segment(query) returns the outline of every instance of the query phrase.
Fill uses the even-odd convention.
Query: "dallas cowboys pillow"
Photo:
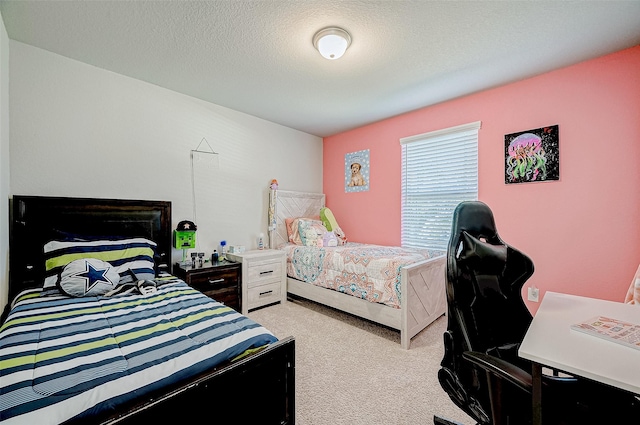
[[[53,240],[44,245],[45,269],[45,277],[42,295],[54,295],[59,293],[56,287],[61,272],[67,264],[78,259],[93,258],[108,262],[120,273],[122,284],[126,280],[130,281],[128,272],[130,268],[139,279],[145,279],[150,280],[155,278],[154,261],[157,244],[145,238],[115,238],[111,240]]]
[[[64,267],[59,276],[58,285],[61,291],[66,294],[73,297],[94,296],[103,295],[114,289],[120,280],[120,276],[116,269],[106,262],[98,259],[87,258],[72,261]]]

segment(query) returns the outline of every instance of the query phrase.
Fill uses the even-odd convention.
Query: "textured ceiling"
[[[618,1],[450,1],[402,0],[334,0],[116,1],[0,1],[0,8],[9,38],[81,61],[318,136],[326,136],[419,108],[517,80],[640,44],[640,0]],[[325,26],[341,26],[352,34],[353,43],[342,58],[332,62],[321,57],[311,44],[314,33]]]

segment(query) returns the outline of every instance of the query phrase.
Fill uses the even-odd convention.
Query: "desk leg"
[[[542,425],[542,365],[538,363],[532,362],[532,420],[533,418],[532,425]]]

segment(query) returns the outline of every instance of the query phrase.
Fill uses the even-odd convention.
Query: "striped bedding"
[[[7,423],[57,424],[71,418],[85,417],[107,410],[115,412],[122,403],[201,373],[227,360],[231,360],[251,350],[277,341],[273,334],[250,319],[192,289],[181,280],[171,277],[164,278],[156,293],[144,295],[126,295],[109,298],[101,297],[70,298],[62,296],[41,297],[38,289],[24,292],[18,296],[7,319],[0,329],[0,422]]]
[[[384,304],[394,308],[400,308],[401,292],[401,279],[400,270],[404,266],[443,255],[442,251],[384,246],[349,242],[345,246],[325,247],[303,246],[289,243],[279,248],[286,252],[287,260],[287,276],[301,281],[345,293],[376,303]]]
[[[129,271],[133,271],[138,279],[153,279],[155,275],[154,266],[154,257],[157,246],[155,242],[142,238],[124,238],[126,239],[102,240],[52,240],[44,245],[45,273],[44,290],[49,294],[54,294],[59,292],[56,284],[60,274],[64,267],[74,260],[90,258],[102,260],[110,263],[120,275],[120,283],[131,280]]]

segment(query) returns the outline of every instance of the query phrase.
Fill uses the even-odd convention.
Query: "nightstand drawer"
[[[263,262],[257,262],[251,265],[247,268],[248,274],[245,281],[248,285],[250,287],[256,286],[274,280],[281,280],[283,271],[282,268],[282,262],[278,260],[268,260]]]
[[[248,293],[248,302],[252,307],[256,307],[281,301],[282,294],[281,291],[282,286],[280,281],[276,281],[276,282],[249,288]]]
[[[221,289],[213,290],[201,291],[202,293],[210,298],[236,310],[239,311],[238,292],[237,287],[226,287]]]
[[[227,287],[234,286],[237,290],[238,284],[238,270],[223,270],[218,272],[200,273],[195,273],[190,276],[190,286],[202,292],[216,290]]]
[[[241,311],[242,301],[240,296],[241,290],[241,264],[232,262],[221,262],[201,267],[193,268],[189,266],[183,266],[177,263],[174,269],[174,274],[185,281],[191,287],[201,292],[205,295],[238,311]]]

